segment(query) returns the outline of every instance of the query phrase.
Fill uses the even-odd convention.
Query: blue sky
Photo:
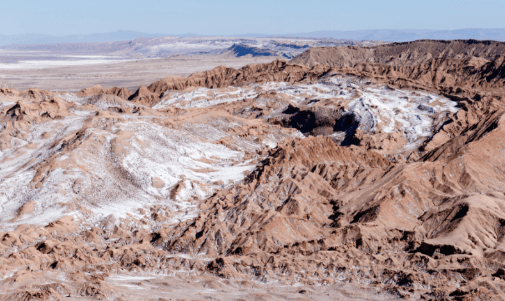
[[[37,33],[55,35],[84,34],[108,32],[120,30],[134,30],[139,32],[172,34],[193,33],[205,35],[227,35],[251,33],[276,34],[284,34],[326,30],[401,29],[449,29],[472,28],[505,28],[505,0],[488,2],[427,0],[421,1],[404,0],[400,1],[355,0],[341,1],[319,0],[257,0],[253,1],[207,0],[121,0],[3,0],[0,9],[0,34],[14,34]]]

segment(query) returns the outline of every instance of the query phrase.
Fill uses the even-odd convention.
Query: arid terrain
[[[2,78],[17,89],[26,89],[38,87],[53,91],[61,91],[78,92],[81,88],[100,84],[105,87],[110,88],[117,86],[125,87],[134,91],[143,85],[147,85],[167,76],[188,76],[193,73],[212,69],[221,65],[239,68],[252,63],[269,63],[280,57],[272,56],[238,57],[227,54],[220,55],[198,55],[189,57],[183,56],[178,56],[167,58],[161,58],[129,60],[103,61],[96,63],[78,65],[58,66],[49,65],[54,64],[54,60],[49,60],[47,65],[42,65],[43,68],[9,69],[0,70]]]
[[[107,88],[119,86],[135,90],[167,76],[188,76],[193,73],[212,69],[221,65],[237,68],[254,63],[269,63],[277,59],[290,59],[313,47],[354,45],[369,46],[384,43],[379,41],[361,41],[312,38],[229,38],[225,37],[191,38],[164,37],[159,38],[139,38],[129,41],[94,43],[73,43],[0,46],[0,79],[7,81],[18,90],[37,88],[54,91],[65,91],[76,92],[85,87],[99,84]]]
[[[142,60],[142,64],[160,64],[150,83],[140,80],[142,67],[123,68],[138,73],[117,86],[102,74],[103,85],[86,78],[69,79],[69,85],[20,89],[0,87],[0,300],[391,300],[395,299],[454,300],[505,300],[505,42],[471,40],[445,41],[423,40],[372,46],[312,47],[288,61],[278,56],[240,56],[222,53],[222,65],[200,72],[208,55],[164,59]],[[121,71],[108,64],[86,68],[91,72]],[[164,68],[181,70],[179,75],[162,77]],[[81,90],[70,89],[82,82]]]

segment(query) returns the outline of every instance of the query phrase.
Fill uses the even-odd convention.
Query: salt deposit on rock
[[[327,65],[306,66],[279,61],[236,69],[223,67],[185,77],[167,77],[132,93],[125,89],[95,86],[73,93],[56,93],[35,89],[20,91],[0,89],[0,282],[3,299],[57,299],[66,296],[104,299],[186,297],[264,299],[309,298],[321,300],[336,298],[504,299],[505,281],[503,234],[505,230],[504,123],[503,57],[489,57],[500,45],[470,41],[465,46],[489,55],[476,61],[457,44],[420,41],[409,45],[427,53],[404,57],[405,44],[375,51],[374,63],[365,58],[358,62],[348,58],[366,56],[371,49],[349,48],[317,52],[317,59],[326,58]],[[449,45],[460,52],[458,57],[441,55]],[[311,64],[314,60],[304,55],[293,61]]]

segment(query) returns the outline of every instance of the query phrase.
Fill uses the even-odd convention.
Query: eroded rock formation
[[[88,87],[75,95],[36,90],[1,89],[1,216],[0,270],[5,299],[57,299],[67,295],[119,299],[129,288],[118,283],[116,275],[168,274],[184,270],[200,280],[211,275],[234,281],[279,282],[288,285],[349,285],[361,289],[375,289],[389,297],[469,300],[474,299],[499,300],[505,298],[504,234],[505,230],[505,124],[503,43],[470,41],[422,41],[363,48],[314,48],[289,62],[281,61],[235,69],[223,67],[189,76],[164,78],[133,93],[121,88]]]

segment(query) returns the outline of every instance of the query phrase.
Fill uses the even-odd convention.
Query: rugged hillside
[[[436,89],[443,87],[450,90],[464,89],[491,88],[502,89],[505,82],[505,43],[490,41],[423,41],[389,44],[372,47],[345,47],[311,48],[288,63],[278,59],[270,64],[248,65],[238,70],[222,66],[212,70],[193,74],[187,78],[169,77],[160,80],[147,87],[142,87],[128,99],[142,103],[155,103],[161,99],[166,91],[184,89],[188,87],[197,87],[216,88],[253,83],[260,83],[268,81],[282,81],[286,82],[313,81],[329,72],[336,72],[361,76],[385,78],[400,85],[413,85]]]
[[[418,41],[387,44],[370,47],[358,47],[354,46],[340,47],[314,47],[294,58],[290,63],[309,66],[313,66],[321,64],[333,67],[352,67],[360,63],[365,63],[369,62],[394,66],[413,66],[422,64],[434,59],[468,59],[474,57],[490,61],[495,59],[505,53],[505,43],[494,41],[458,40],[445,41],[423,40]]]
[[[270,49],[260,48],[244,44],[234,44],[226,51],[234,56],[239,57],[247,55],[250,55],[254,57],[257,56],[277,56],[278,54],[271,50]]]
[[[504,234],[505,230],[505,146],[504,61],[500,43],[468,41],[423,41],[368,48],[312,49],[290,63],[279,60],[269,64],[250,65],[238,70],[224,66],[187,77],[167,77],[132,93],[124,88],[105,89],[97,85],[69,95],[34,89],[22,91],[0,89],[1,158],[0,282],[4,299],[20,300],[72,298],[135,299],[185,298],[248,299],[369,299],[499,300],[505,298]],[[326,65],[305,66],[298,63],[313,52],[329,61]]]
[[[376,45],[384,42],[378,41],[339,40],[324,38],[304,38],[288,37],[268,38],[238,37],[179,37],[169,36],[148,38],[137,35],[132,38],[131,35],[115,41],[110,40],[102,42],[85,42],[81,40],[65,43],[55,41],[44,43],[10,43],[11,45],[2,46],[2,38],[0,34],[0,49],[14,52],[25,59],[32,60],[34,55],[47,58],[63,55],[75,56],[80,55],[92,55],[135,58],[162,58],[179,55],[195,55],[208,54],[213,55],[225,52],[235,55],[242,55],[244,50],[237,52],[233,49],[238,45],[257,55],[273,55],[281,57],[293,58],[310,47],[360,45]],[[4,53],[1,57],[5,59]]]

